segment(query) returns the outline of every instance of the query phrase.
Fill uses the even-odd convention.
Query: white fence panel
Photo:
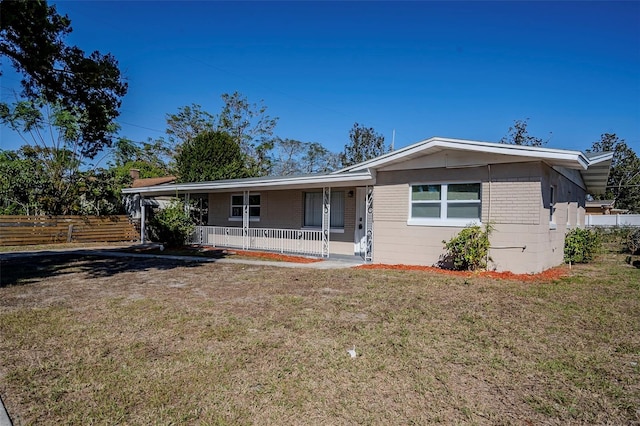
[[[278,229],[270,228],[249,228],[246,241],[243,237],[243,229],[239,227],[197,226],[189,242],[195,244],[242,249],[251,249],[317,256],[322,256],[322,232],[313,230]]]
[[[585,215],[585,226],[590,227],[600,226],[604,227],[621,226],[640,226],[640,214],[627,214],[625,215]]]

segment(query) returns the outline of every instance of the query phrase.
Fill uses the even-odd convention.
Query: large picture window
[[[437,224],[457,226],[480,222],[481,218],[481,183],[457,183],[455,184],[420,184],[411,186],[410,211],[409,224]]]
[[[235,194],[231,196],[231,207],[230,218],[235,220],[239,219],[242,220],[243,214],[243,194]],[[260,194],[249,194],[249,216],[250,220],[259,220],[260,216]]]
[[[304,195],[304,227],[322,227],[323,199],[323,192],[306,192]],[[344,228],[344,191],[331,191],[330,208],[330,228]]]

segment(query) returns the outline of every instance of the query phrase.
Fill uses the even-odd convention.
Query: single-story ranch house
[[[612,153],[586,154],[575,151],[482,142],[435,137],[328,174],[254,178],[175,184],[130,188],[123,191],[140,199],[144,234],[145,205],[153,198],[179,195],[208,202],[206,226],[198,226],[192,242],[219,246],[296,253],[328,257],[335,255],[361,256],[367,262],[392,264],[435,265],[444,252],[442,240],[448,240],[469,224],[493,224],[490,255],[495,269],[523,273],[534,273],[562,264],[565,233],[571,228],[584,226],[586,193],[602,193],[605,188],[612,158]]]

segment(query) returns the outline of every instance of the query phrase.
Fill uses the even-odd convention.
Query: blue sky
[[[549,139],[548,147],[585,150],[605,132],[616,133],[640,154],[640,2],[281,2],[54,2],[60,13],[69,15],[74,31],[66,40],[86,50],[113,53],[130,85],[121,108],[121,135],[139,141],[164,135],[166,115],[194,102],[215,115],[221,108],[220,94],[238,91],[254,102],[263,100],[271,117],[280,117],[275,135],[307,142],[319,142],[332,151],[342,151],[354,121],[373,128],[391,142],[393,129],[397,148],[434,136],[498,142],[515,120],[529,118],[529,134]],[[3,60],[2,100],[10,103],[20,80]],[[0,148],[16,149],[21,143],[15,135],[2,128]]]

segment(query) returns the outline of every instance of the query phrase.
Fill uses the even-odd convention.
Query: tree
[[[182,145],[191,141],[199,134],[207,131],[211,131],[215,130],[214,122],[216,118],[211,114],[202,110],[201,106],[197,104],[193,104],[189,106],[180,107],[177,114],[167,114],[166,118],[167,124],[167,129],[166,133],[169,135],[169,141],[173,152],[177,154],[180,150]]]
[[[389,151],[384,142],[384,136],[375,132],[374,128],[368,128],[356,122],[349,133],[350,143],[345,146],[344,151],[341,155],[342,166],[345,167],[371,159],[381,155]]]
[[[307,150],[301,161],[302,171],[309,174],[314,173],[326,173],[339,169],[341,158],[340,154],[331,152],[321,145],[321,143],[313,142],[307,144]]]
[[[0,54],[9,58],[15,70],[23,75],[22,85],[24,97],[32,101],[43,100],[77,116],[78,131],[82,134],[80,148],[82,155],[92,158],[105,146],[111,146],[114,129],[113,121],[119,114],[121,99],[127,92],[127,84],[123,81],[115,59],[111,54],[104,55],[96,50],[88,56],[78,47],[65,45],[64,37],[72,31],[70,18],[57,14],[55,6],[50,6],[43,0],[27,1],[16,1],[2,0],[0,4]]]
[[[619,138],[615,133],[603,133],[599,141],[594,142],[589,152],[597,153],[602,152],[614,152],[607,184],[607,188],[605,194],[593,196],[597,197],[603,197],[606,199],[615,199],[615,208],[627,209],[633,212],[640,212],[640,159],[634,151],[628,146],[624,140]]]
[[[46,177],[41,188],[27,188],[37,192],[37,205],[48,214],[71,214],[76,203],[73,199],[73,188],[77,181],[79,169],[82,162],[82,156],[79,151],[83,138],[77,113],[70,112],[58,104],[41,106],[43,102],[21,101],[14,104],[12,108],[4,103],[0,109],[0,122],[18,133],[27,144],[20,149],[20,157],[38,165]]]
[[[270,153],[274,146],[273,132],[278,120],[269,116],[266,112],[267,108],[261,103],[250,103],[246,97],[237,92],[226,94],[221,95],[224,105],[218,117],[202,110],[200,105],[195,104],[179,108],[178,113],[167,115],[167,133],[169,137],[169,144],[174,157],[178,156],[182,147],[191,141],[200,133],[212,131],[227,132],[240,148],[246,161],[246,168],[250,176],[263,176],[271,173],[272,161]]]
[[[500,143],[507,144],[527,146],[540,147],[548,143],[540,138],[529,135],[527,127],[529,118],[523,120],[515,120],[513,126],[509,127],[508,134],[499,141]]]
[[[184,145],[181,151],[175,159],[180,182],[195,182],[248,177],[249,173],[245,165],[245,158],[239,146],[233,138],[226,133],[217,131],[216,132],[208,131],[198,135],[190,142]]]
[[[7,215],[37,215],[45,213],[39,199],[39,195],[44,193],[48,180],[48,176],[40,163],[33,158],[27,156],[21,151],[0,151],[0,214]]]
[[[240,147],[247,161],[247,168],[252,176],[260,176],[269,174],[271,163],[268,153],[274,146],[272,137],[278,118],[273,118],[266,114],[267,108],[261,100],[259,104],[249,102],[246,97],[237,92],[230,94],[223,94],[222,99],[225,104],[219,117],[216,130],[228,133]]]
[[[166,163],[165,159],[167,156],[168,149],[163,139],[139,143],[130,140],[126,138],[120,138],[115,143],[112,150],[112,161],[109,165],[115,172],[117,178],[127,181],[130,174],[130,169],[135,169],[139,170],[141,178],[147,178],[167,176],[173,173],[171,167]]]

